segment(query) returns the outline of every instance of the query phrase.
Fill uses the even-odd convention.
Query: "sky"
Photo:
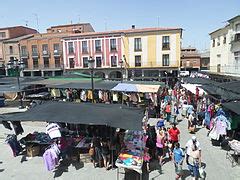
[[[133,24],[138,28],[151,27],[178,27],[183,29],[183,47],[193,46],[201,50],[209,48],[210,40],[209,33],[217,29],[226,25],[226,21],[237,15],[240,15],[240,0],[156,0],[20,0],[12,0],[10,1],[2,1],[0,7],[0,27],[14,26],[19,25],[28,25],[28,27],[37,29],[41,32],[45,32],[48,27],[56,25],[84,22],[90,22],[95,30],[95,31],[99,31],[125,29],[131,28]]]

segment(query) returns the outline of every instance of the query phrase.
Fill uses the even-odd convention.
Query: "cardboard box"
[[[38,156],[40,153],[40,146],[38,145],[28,145],[27,148],[27,156],[30,157]]]

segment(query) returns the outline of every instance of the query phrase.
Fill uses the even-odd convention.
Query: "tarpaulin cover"
[[[196,94],[196,90],[197,86],[199,90],[199,95],[202,96],[203,94],[207,94],[201,87],[201,85],[197,84],[181,84],[181,86],[182,86],[189,91],[194,94]]]
[[[222,106],[234,112],[239,115],[240,115],[240,107],[239,109],[240,105],[240,101],[235,101],[226,103],[221,104],[224,105]]]
[[[134,92],[149,93],[154,93],[158,92],[158,91],[160,87],[160,85],[153,85],[137,84],[124,83],[120,83],[111,90],[113,91],[130,92]]]
[[[61,122],[77,124],[84,124],[103,125],[107,125],[112,127],[133,130],[141,130],[141,124],[143,117],[143,110],[138,108],[131,108],[124,105],[116,104],[102,104],[82,103],[62,102],[48,101],[41,104],[37,105],[26,112],[9,115],[0,116],[0,121],[6,120],[9,121],[40,121]]]

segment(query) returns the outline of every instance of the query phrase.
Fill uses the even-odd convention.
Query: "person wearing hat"
[[[189,164],[189,157],[191,154],[192,149],[193,147],[197,150],[199,150],[199,154],[201,158],[201,150],[199,140],[198,142],[196,136],[192,136],[192,138],[187,142],[185,148],[186,146],[186,163]]]

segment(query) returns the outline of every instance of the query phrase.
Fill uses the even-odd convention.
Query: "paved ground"
[[[84,179],[85,180],[113,180],[117,179],[117,171],[115,170],[106,171],[102,168],[103,169],[98,168],[94,169],[91,164],[72,164],[68,166],[58,168],[55,172],[50,172],[46,171],[41,157],[35,157],[31,159],[22,160],[22,156],[17,157],[13,158],[9,147],[4,143],[5,133],[11,133],[0,124],[0,147],[1,151],[0,156],[0,179],[3,180],[13,179],[14,180],[45,180],[49,179],[66,180]],[[222,150],[218,147],[212,147],[210,140],[206,137],[207,131],[204,129],[200,129],[196,134],[197,137],[201,144],[203,157],[203,161],[206,165],[206,171],[207,175],[206,179],[213,180],[240,180],[240,166],[235,167],[231,168],[231,163],[225,158],[226,152]],[[163,167],[163,174],[160,175],[157,170],[152,171],[149,175],[149,180],[156,180],[160,179],[169,180],[173,180],[175,176],[173,165],[171,162],[167,162]],[[29,132],[38,131],[45,131],[45,123],[35,123],[29,122],[27,123],[23,123],[23,127],[25,131],[24,136]],[[187,131],[186,122],[182,121],[179,125],[181,132],[181,144],[184,146],[187,141],[191,136]],[[192,179],[188,176],[186,165],[183,166],[187,175],[184,179]],[[122,177],[119,179],[123,179],[123,175],[119,177]]]

